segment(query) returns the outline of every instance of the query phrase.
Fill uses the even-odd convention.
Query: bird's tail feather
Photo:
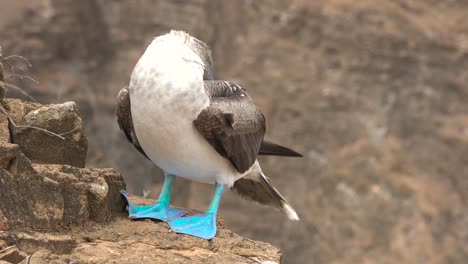
[[[259,152],[259,155],[270,155],[277,156],[296,157],[302,157],[303,155],[291,149],[272,142],[267,140],[264,140],[261,144]]]
[[[275,208],[279,209],[285,213],[290,220],[300,220],[297,214],[295,211],[277,189],[272,185],[271,180],[260,171],[256,171],[250,174],[246,177],[240,179],[235,182],[232,188],[240,195],[244,198],[255,201],[261,204],[271,206]]]

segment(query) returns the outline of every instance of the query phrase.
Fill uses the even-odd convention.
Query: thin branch
[[[16,72],[15,69],[18,69],[22,71],[26,71],[26,70],[22,68],[12,64],[6,59],[5,58],[0,56],[0,60],[5,64],[9,66],[11,72],[14,73]],[[29,66],[32,67],[32,66],[28,61],[24,62]],[[13,55],[16,56],[18,55]]]
[[[14,64],[10,63],[10,61],[8,60],[14,59],[18,59],[22,62],[30,67],[31,69],[32,65],[28,60],[28,59],[22,56],[18,55],[11,55],[4,57],[2,53],[2,49],[0,45],[0,63],[4,63],[6,65],[10,68],[10,75],[9,75],[3,78],[5,79],[12,78],[17,78],[22,80],[26,79],[32,82],[37,85],[39,82],[33,78],[24,74],[20,74],[16,73],[15,69],[18,69],[22,71],[26,71],[25,70],[19,67]],[[20,92],[32,101],[37,102],[37,100],[21,88],[15,85],[9,83],[5,83],[6,88],[11,88],[16,90]]]
[[[16,247],[16,245],[12,245],[12,246],[7,247],[2,250],[0,250],[0,254],[1,253],[5,252],[12,248]]]
[[[9,75],[4,78],[6,79],[11,78],[15,78],[23,80],[23,79],[27,79],[35,83],[35,84],[39,84],[39,81],[38,81],[31,77],[26,75],[12,73],[12,74]]]
[[[18,91],[30,99],[35,102],[37,102],[37,100],[21,88],[15,85],[8,83],[5,82],[4,85],[5,83],[6,88],[10,88],[14,89]]]
[[[15,69],[18,69],[22,71],[24,71],[26,70],[10,63],[9,60],[12,59],[16,58],[18,59],[25,64],[30,68],[32,68],[32,64],[24,57],[19,55],[11,55],[4,57],[3,56],[2,51],[0,46],[0,58],[1,62],[2,62],[8,66],[9,66],[11,72],[14,73],[16,72]]]
[[[0,60],[5,64],[9,66],[11,72],[16,72],[14,71],[15,67],[17,68],[19,68],[15,66],[10,63],[1,56],[0,55]]]
[[[19,59],[29,66],[29,68],[32,68],[32,64],[24,57],[19,55],[10,55],[6,57],[4,57],[5,62],[6,61],[7,61],[12,58],[17,58]]]
[[[32,254],[27,256],[26,261],[27,264],[31,264],[30,263],[32,256],[37,252],[33,252]]]
[[[80,125],[77,125],[76,127],[71,130],[68,131],[60,134],[58,135],[62,136],[66,135],[75,131],[80,128]]]

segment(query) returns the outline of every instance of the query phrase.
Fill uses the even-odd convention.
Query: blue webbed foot
[[[207,213],[205,214],[199,214],[191,216],[181,218],[170,221],[169,223],[171,230],[177,233],[181,233],[190,235],[198,237],[205,239],[212,239],[216,234],[217,229],[216,224],[216,213]]]
[[[122,196],[125,198],[128,204],[129,218],[134,219],[154,219],[164,221],[166,222],[175,219],[182,217],[186,212],[180,209],[172,208],[168,205],[162,204],[164,203],[157,202],[152,205],[138,206],[132,204],[128,197],[127,192],[121,191]]]

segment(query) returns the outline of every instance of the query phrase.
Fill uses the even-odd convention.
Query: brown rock
[[[77,243],[70,235],[66,234],[60,234],[41,232],[27,232],[23,233],[18,233],[14,235],[16,245],[23,251],[27,252],[32,253],[42,250],[50,250],[57,254],[70,254],[75,247],[76,247]]]
[[[24,258],[25,260],[26,255],[25,253],[20,251],[17,246],[13,246],[2,249],[0,253],[0,261],[5,261],[8,263],[15,263],[13,264],[20,263]]]
[[[16,128],[15,136],[21,145],[0,142],[0,191],[0,230],[14,230],[20,228],[26,228],[48,230],[58,230],[69,224],[82,223],[91,220],[98,222],[105,222],[111,219],[115,213],[121,211],[120,200],[115,200],[119,195],[119,190],[125,189],[125,184],[118,173],[110,169],[84,169],[76,168],[65,165],[48,165],[34,164],[21,152],[24,150],[34,156],[44,153],[45,158],[40,157],[41,161],[54,159],[58,162],[66,162],[74,157],[84,163],[85,152],[68,154],[68,152],[79,152],[79,148],[86,148],[86,140],[84,136],[81,120],[72,103],[43,107],[37,104],[24,103],[18,100],[7,100],[6,106],[18,124],[25,111],[30,113],[24,117],[25,122],[57,131],[63,131],[61,127],[75,121],[81,128],[69,134],[71,138],[66,138],[67,143],[63,144],[62,140],[55,138],[53,142],[48,134],[37,133],[31,129]],[[59,157],[54,154],[46,155],[55,149],[54,144],[58,147],[64,157]],[[41,138],[53,146],[49,148],[42,145]],[[38,112],[31,112],[31,108],[36,108]],[[29,134],[32,139],[24,138]],[[46,118],[53,119],[50,123]]]
[[[209,241],[189,236],[172,233],[166,223],[149,221],[131,221],[126,217],[122,217],[106,224],[89,223],[82,227],[74,226],[66,234],[34,233],[17,233],[14,238],[19,248],[31,255],[28,263],[69,263],[73,261],[80,263],[261,263],[267,261],[272,264],[280,262],[281,254],[279,250],[269,244],[244,238],[218,225],[218,234],[213,240]]]
[[[120,175],[111,169],[84,169],[62,165],[32,164],[34,165],[15,167],[15,177],[8,171],[2,169],[0,189],[5,190],[0,193],[0,200],[7,201],[0,204],[0,211],[6,216],[10,229],[0,233],[0,240],[13,241],[18,248],[31,255],[21,263],[69,263],[75,261],[79,263],[242,263],[256,263],[268,260],[272,263],[279,263],[281,255],[278,249],[266,243],[249,240],[223,228],[222,221],[218,221],[219,230],[217,236],[210,241],[170,232],[167,223],[148,221],[132,221],[127,218],[119,191],[125,187]],[[17,163],[22,160],[29,165],[27,158],[10,143],[8,148],[3,148],[18,155],[12,158]],[[17,263],[25,258],[25,254],[16,250],[5,255],[5,259],[12,260]],[[140,198],[133,202],[148,204],[154,201]]]
[[[125,190],[125,184],[120,174],[112,169],[84,169],[62,165],[41,165],[35,164],[34,167],[40,175],[46,178],[50,181],[56,183],[60,186],[62,192],[68,194],[63,196],[65,205],[64,208],[64,215],[63,222],[77,223],[81,223],[89,219],[98,222],[106,222],[115,217],[115,215],[122,212],[123,205],[120,200],[120,190]]]
[[[9,229],[8,222],[8,221],[5,215],[0,211],[0,231],[4,231]],[[0,244],[0,250],[1,248],[1,242]]]
[[[1,176],[5,179],[8,172],[13,174],[26,175],[28,176],[36,173],[35,172],[29,159],[26,158],[19,150],[18,145],[9,143],[0,143],[0,156],[1,168],[5,170],[2,172]]]
[[[26,262],[26,258],[21,264],[46,264],[44,263],[51,264],[67,264],[72,263],[74,262],[64,260],[60,260],[60,256],[54,255],[50,251],[46,250],[42,250],[35,252],[29,257],[27,261]]]
[[[0,142],[0,167],[8,171],[12,170],[12,168],[17,166],[18,164],[17,163],[13,164],[14,160],[15,161],[16,157],[18,157],[19,153],[18,145],[7,143]]]
[[[29,161],[21,152],[16,152],[17,156],[10,159],[8,170],[2,169],[1,174],[0,189],[5,191],[0,192],[0,199],[4,202],[0,203],[0,211],[7,220],[6,225],[10,229],[26,228],[46,230],[58,230],[70,224],[83,223],[90,220],[98,222],[105,222],[112,219],[116,213],[121,212],[122,205],[119,199],[119,190],[125,189],[125,185],[120,175],[111,169],[80,169],[62,165],[43,165],[35,164],[33,167]]]
[[[42,106],[38,104],[8,99],[6,102],[6,107],[15,123],[18,125],[38,127],[63,136],[63,139],[59,137],[43,131],[29,127],[12,127],[12,142],[19,145],[22,152],[34,163],[50,164],[66,164],[78,167],[84,167],[86,158],[87,146],[87,139],[85,134],[84,127],[75,103],[71,102],[60,104]]]
[[[267,263],[280,263],[281,254],[278,249],[264,242],[253,241],[242,237],[220,226],[217,236],[213,240],[209,241],[189,236],[172,233],[166,223],[149,221],[132,221],[124,217],[105,225],[92,224],[82,228],[72,228],[72,237],[77,241],[70,253],[56,252],[54,247],[49,247],[49,251],[37,251],[31,256],[30,263],[65,263],[73,261],[80,263],[202,263]],[[45,248],[40,241],[46,242],[39,239],[37,247],[28,247],[29,250],[37,250]],[[22,248],[22,241],[18,245]],[[153,202],[148,200],[145,202]]]
[[[4,68],[2,63],[0,61],[0,103],[3,99],[5,94],[4,75]],[[0,57],[2,57],[1,45],[0,48]]]
[[[0,112],[0,142],[10,142],[10,136],[9,123],[7,117],[7,116]]]

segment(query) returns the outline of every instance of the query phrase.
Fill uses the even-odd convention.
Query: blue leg
[[[212,201],[208,209],[205,214],[199,214],[195,215],[172,220],[169,223],[171,230],[177,233],[189,234],[190,235],[206,239],[212,239],[216,234],[216,219],[219,203],[223,193],[224,189],[223,185],[216,184],[215,191]]]
[[[137,206],[133,205],[129,199],[127,194],[124,190],[120,192],[127,201],[128,205],[129,217],[132,219],[145,219],[147,218],[161,220],[166,222],[183,216],[185,213],[185,211],[169,207],[170,200],[170,196],[173,183],[175,179],[175,175],[170,175],[166,175],[160,195],[157,201],[153,205],[141,206]]]

